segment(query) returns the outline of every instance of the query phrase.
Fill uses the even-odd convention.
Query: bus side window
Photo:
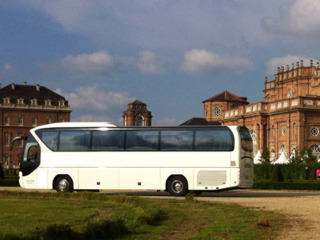
[[[37,160],[37,158],[38,146],[32,146],[28,149],[27,160],[28,161]]]
[[[161,138],[160,149],[163,151],[192,151],[193,145],[193,131],[162,131],[161,134]]]
[[[43,142],[47,145],[47,147],[53,151],[57,151],[58,149],[58,132],[56,131],[43,131],[41,135],[41,138]]]

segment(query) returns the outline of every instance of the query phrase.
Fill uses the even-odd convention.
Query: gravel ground
[[[199,198],[199,200],[228,203],[233,203],[257,209],[280,212],[286,216],[288,222],[284,224],[284,229],[276,239],[287,240],[304,240],[319,239],[320,235],[320,196],[315,195],[313,196],[305,196],[273,197],[236,197],[232,198],[228,197],[209,197]],[[268,194],[273,192],[267,190]],[[279,190],[274,192],[279,193]],[[270,224],[272,227],[272,222]]]

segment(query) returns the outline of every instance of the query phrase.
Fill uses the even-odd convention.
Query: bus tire
[[[55,181],[55,190],[59,192],[72,192],[73,190],[73,182],[71,178],[67,175],[63,175],[58,177],[57,178]]]
[[[186,179],[182,176],[172,176],[168,181],[167,189],[170,194],[174,196],[184,196],[187,194],[188,190],[188,184]]]

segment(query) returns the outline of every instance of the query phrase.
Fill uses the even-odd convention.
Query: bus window
[[[161,134],[161,142],[160,147],[162,151],[192,151],[193,149],[193,131],[162,131]]]
[[[92,150],[95,151],[119,151],[123,150],[123,146],[124,132],[122,131],[93,131],[92,134]]]
[[[56,131],[43,131],[41,134],[41,139],[46,145],[50,150],[57,151],[58,149],[58,132]]]
[[[241,146],[244,151],[248,152],[252,152],[253,150],[253,145],[251,136],[248,129],[243,127],[241,127],[239,131],[241,139]]]
[[[59,151],[89,151],[90,149],[90,131],[62,131],[60,132]]]
[[[227,130],[223,130],[218,129],[214,130],[196,130],[195,141],[195,150],[198,151],[231,151],[234,149],[234,145],[233,136],[231,132]]]
[[[158,131],[129,131],[127,132],[126,145],[126,150],[131,151],[154,151],[158,150]]]

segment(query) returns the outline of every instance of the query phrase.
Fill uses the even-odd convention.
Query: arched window
[[[135,124],[133,125],[138,126],[145,126],[145,121],[143,116],[139,114],[139,116],[138,114],[135,118]]]
[[[256,154],[257,148],[257,135],[255,131],[254,130],[250,130],[250,134],[253,141],[253,153]]]
[[[275,151],[273,148],[270,152],[270,161],[274,161],[275,159]]]
[[[317,161],[318,160],[320,159],[320,149],[319,145],[314,144],[314,145],[311,146],[310,149],[311,150],[313,155],[317,157]]]
[[[293,148],[291,152],[290,159],[295,158],[297,155],[297,149],[295,148]]]

